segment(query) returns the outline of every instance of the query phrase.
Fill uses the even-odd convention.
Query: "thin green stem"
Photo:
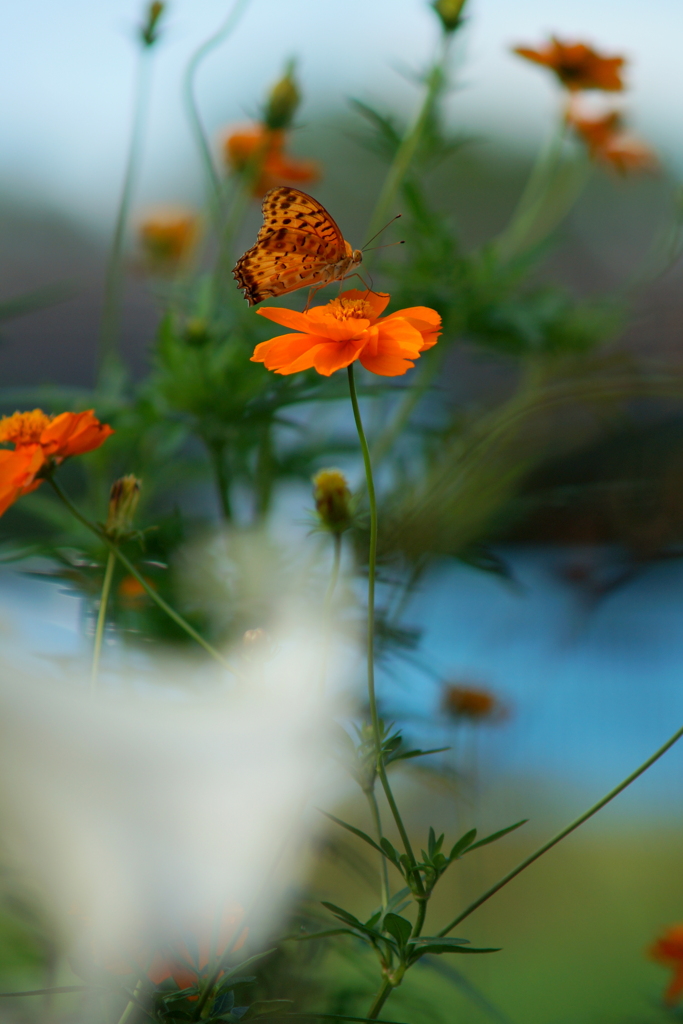
[[[380,842],[383,836],[381,817],[379,807],[373,788],[363,790],[368,802],[375,829],[378,842]],[[388,871],[388,864],[385,856],[379,854],[380,862],[380,876],[381,902],[383,908],[387,906],[390,896],[390,889]]]
[[[213,469],[222,517],[227,522],[232,521],[232,512],[230,498],[229,478],[226,465],[225,456],[226,444],[222,442],[206,442],[210,456]]]
[[[571,823],[527,857],[473,902],[450,923],[439,932],[440,937],[446,935],[479,907],[544,854],[593,816],[629,786],[658,760],[683,736],[683,727],[681,727],[650,757],[633,772],[595,804]]]
[[[118,347],[121,324],[124,277],[124,246],[126,229],[140,162],[151,89],[152,47],[144,46],[140,53],[137,81],[135,88],[133,118],[128,154],[113,236],[105,274],[105,291],[99,342],[98,379],[101,380],[105,366],[118,359]]]
[[[332,601],[338,581],[341,563],[342,541],[342,536],[339,532],[333,535],[333,559],[330,577],[324,599],[323,608],[323,613],[326,620],[330,614]]]
[[[370,513],[370,539],[368,561],[367,661],[368,695],[377,762],[377,771],[387,800],[403,843],[413,874],[413,881],[418,892],[423,892],[422,879],[416,869],[416,861],[408,835],[390,786],[384,764],[382,748],[382,733],[377,706],[374,672],[375,594],[375,587],[378,529],[376,496],[370,454],[362,422],[356,390],[353,364],[349,364],[348,369],[349,388],[355,423],[359,439],[364,464]]]
[[[368,228],[367,237],[371,238],[383,228],[390,214],[402,184],[414,159],[422,139],[425,128],[432,114],[435,100],[444,87],[446,62],[450,37],[443,36],[441,43],[441,51],[438,58],[427,77],[427,87],[423,102],[411,127],[404,136],[397,150],[384,182]],[[365,266],[369,265],[372,257],[365,257]]]
[[[219,222],[222,218],[222,187],[221,180],[215,167],[208,137],[201,119],[195,94],[195,80],[199,67],[211,51],[223,43],[235,29],[250,0],[235,0],[226,18],[218,30],[201,45],[190,59],[184,76],[183,91],[187,114],[203,164],[210,190],[210,203]]]
[[[100,600],[94,642],[91,676],[91,693],[94,693],[97,687],[100,656],[106,620],[107,608],[116,558],[115,552],[111,549],[108,554]]]
[[[104,532],[80,513],[54,479],[50,477],[49,482],[57,495],[75,518],[91,532],[99,538],[143,588],[149,597],[182,629],[199,644],[220,664],[234,675],[239,676],[235,668],[156,592],[115,543],[110,540]]]
[[[418,910],[415,923],[413,927],[412,938],[417,938],[421,933],[425,922],[427,907],[427,898],[417,900]]]
[[[381,1011],[384,1004],[391,993],[394,987],[390,981],[385,979],[382,983],[367,1014],[368,1019],[376,1019]]]
[[[117,1024],[127,1024],[134,1010],[138,1006],[138,1001],[137,997],[142,989],[142,982],[140,979],[136,985],[131,999],[128,1002]]]

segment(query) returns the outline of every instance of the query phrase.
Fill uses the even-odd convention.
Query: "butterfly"
[[[334,281],[340,281],[354,271],[362,261],[362,252],[351,248],[332,217],[318,201],[298,189],[284,186],[269,190],[262,202],[263,223],[255,243],[237,262],[232,273],[250,305],[254,305],[269,297],[283,295],[305,287],[312,287],[311,296],[320,288]]]

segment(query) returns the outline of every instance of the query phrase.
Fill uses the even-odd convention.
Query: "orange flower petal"
[[[38,445],[26,445],[14,450],[0,449],[0,516],[4,513],[19,497],[36,489],[43,481],[34,479],[36,475],[44,464],[45,458],[42,448]]]
[[[278,324],[300,332],[307,333],[311,331],[311,322],[309,318],[309,314],[302,313],[282,307],[263,307],[256,310],[256,313]]]
[[[368,370],[376,374],[386,376],[396,376],[404,374],[415,365],[412,361],[399,355],[381,353],[375,354],[369,354],[363,351],[359,358],[362,365]]]
[[[94,415],[94,409],[79,413],[66,412],[57,416],[41,435],[40,443],[48,454],[53,454],[61,459],[74,455],[83,454],[97,448],[114,432],[112,428],[100,422]]]
[[[290,334],[276,337],[258,344],[250,360],[256,362],[263,362],[267,369],[280,370],[292,363],[318,344],[329,344],[329,339],[308,334]],[[291,373],[297,371],[288,369],[283,372]]]
[[[330,343],[319,347],[314,350],[313,367],[322,375],[329,376],[336,371],[347,367],[358,357],[359,345],[353,341],[349,341],[342,343]]]
[[[665,991],[664,996],[664,1001],[669,1005],[676,1003],[683,992],[683,964],[676,969],[672,979]]]

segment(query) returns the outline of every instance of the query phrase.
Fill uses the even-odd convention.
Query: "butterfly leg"
[[[308,297],[304,311],[304,313],[308,312],[310,306],[314,296],[320,290],[325,286],[327,282],[323,282],[321,285],[315,286],[310,289]]]

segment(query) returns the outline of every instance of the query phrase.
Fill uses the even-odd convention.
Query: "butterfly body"
[[[233,275],[249,304],[254,305],[269,297],[279,296],[306,287],[317,289],[335,281],[340,281],[355,271],[362,261],[362,251],[352,249],[325,208],[312,197],[296,189],[282,186],[269,191],[264,198],[262,206],[263,222],[255,243],[240,259],[234,268]]]

